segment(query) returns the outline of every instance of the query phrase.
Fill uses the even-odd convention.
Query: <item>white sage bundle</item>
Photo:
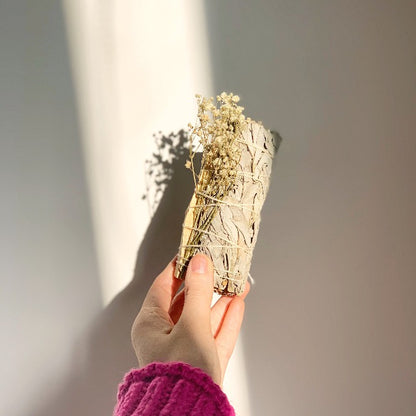
[[[259,229],[261,209],[265,200],[269,185],[273,157],[278,146],[272,133],[264,128],[261,124],[245,118],[242,114],[243,108],[236,104],[239,100],[238,96],[223,93],[216,99],[223,104],[217,110],[212,101],[199,97],[199,125],[193,128],[193,133],[198,135],[203,146],[202,162],[197,182],[193,166],[193,158],[194,154],[191,150],[188,166],[193,170],[195,181],[195,191],[186,212],[175,272],[176,278],[184,278],[189,260],[198,252],[202,252],[212,259],[214,267],[214,290],[218,293],[231,296],[242,294],[249,274],[253,252]],[[207,118],[208,111],[212,116]]]

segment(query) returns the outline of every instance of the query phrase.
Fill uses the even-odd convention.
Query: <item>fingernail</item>
[[[207,272],[208,268],[207,258],[203,255],[196,255],[192,258],[191,263],[191,271],[193,272],[202,274]]]

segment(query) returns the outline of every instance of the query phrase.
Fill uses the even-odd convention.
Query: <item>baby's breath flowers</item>
[[[224,92],[217,96],[215,104],[213,97],[207,98],[197,94],[196,97],[198,106],[197,119],[195,125],[189,124],[190,132],[190,154],[185,166],[192,171],[195,184],[194,203],[191,207],[193,219],[189,232],[188,240],[184,247],[183,255],[177,266],[177,277],[183,278],[189,261],[198,250],[201,240],[218,208],[218,205],[236,184],[237,170],[241,155],[241,135],[251,120],[243,115],[244,108],[238,105],[240,99],[238,95]],[[198,177],[195,172],[194,163],[195,151],[192,143],[198,138],[203,148],[201,167]]]

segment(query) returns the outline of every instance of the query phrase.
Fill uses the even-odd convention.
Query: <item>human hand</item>
[[[184,289],[177,293],[182,282],[174,277],[175,258],[155,280],[148,292],[141,309],[134,322],[131,333],[132,341],[140,366],[144,366],[152,362],[169,362],[178,361],[187,363],[206,372],[221,387],[227,365],[235,346],[243,319],[245,306],[244,299],[248,294],[250,287],[248,282],[243,295],[232,297],[222,296],[211,309],[214,282],[213,273],[213,266],[211,260],[203,254],[197,254],[192,258],[188,267],[184,284]]]

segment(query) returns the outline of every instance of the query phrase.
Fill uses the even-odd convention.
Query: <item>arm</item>
[[[114,412],[114,416],[128,416],[133,415],[150,416],[160,415],[179,416],[193,415],[216,416],[235,416],[234,411],[220,387],[205,373],[201,370],[184,363],[179,362],[175,363],[153,363],[141,369],[133,369],[125,377],[119,387],[118,402]]]
[[[132,327],[132,342],[141,368],[130,371],[119,388],[118,400],[114,416],[156,414],[177,415],[234,415],[234,412],[221,388],[226,368],[238,337],[244,314],[244,299],[249,290],[249,283],[243,295],[232,297],[223,296],[211,307],[213,288],[213,267],[209,257],[198,253],[191,261],[188,268],[183,289],[178,292],[181,282],[174,277],[175,261],[174,259],[155,280],[148,292],[141,309]],[[173,413],[175,405],[180,413]],[[149,407],[154,413],[145,413]],[[208,410],[201,411],[197,405]],[[184,411],[180,406],[188,406]]]

